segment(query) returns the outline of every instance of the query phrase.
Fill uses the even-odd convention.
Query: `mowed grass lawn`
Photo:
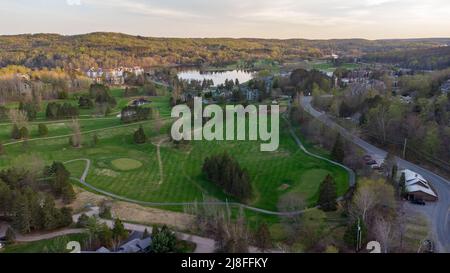
[[[0,157],[0,166],[7,167],[14,156],[24,153],[32,153],[40,155],[48,164],[55,160],[64,161],[81,158],[92,159],[92,165],[87,178],[87,182],[101,189],[123,196],[141,201],[156,202],[175,202],[200,201],[209,196],[224,200],[234,200],[229,196],[225,195],[221,190],[203,177],[201,170],[204,159],[209,155],[227,152],[236,158],[244,168],[248,169],[254,188],[254,197],[251,204],[257,207],[275,210],[279,199],[282,195],[292,191],[302,194],[311,206],[316,203],[319,184],[327,174],[331,174],[337,182],[339,194],[343,194],[348,187],[347,174],[343,169],[306,155],[299,149],[286,130],[282,129],[279,149],[275,152],[260,152],[260,142],[246,141],[204,141],[192,142],[186,147],[178,149],[167,143],[163,144],[160,149],[163,166],[163,178],[161,183],[156,145],[149,143],[142,145],[134,145],[132,135],[139,125],[132,126],[97,132],[101,142],[95,147],[91,145],[91,134],[84,135],[84,148],[76,149],[69,147],[67,138],[41,140],[26,144],[18,144],[5,147],[7,153]],[[113,161],[126,158],[139,162],[143,165],[137,169],[125,170],[113,165]],[[84,169],[84,162],[73,162],[66,165],[74,177],[79,177]],[[146,122],[142,125],[150,137],[157,137],[152,131],[153,122]]]
[[[260,152],[260,141],[194,141],[182,148],[177,148],[166,142],[161,145],[160,150],[163,172],[161,178],[156,143],[164,137],[154,132],[154,121],[149,121],[123,126],[118,118],[111,117],[106,119],[89,119],[80,121],[84,133],[95,129],[100,141],[95,147],[92,143],[93,133],[83,134],[83,147],[79,149],[71,148],[68,143],[68,137],[33,141],[5,146],[6,153],[0,157],[0,168],[7,168],[14,158],[23,154],[38,154],[48,165],[53,161],[66,161],[83,158],[92,159],[92,165],[86,181],[94,186],[118,195],[141,201],[154,202],[178,202],[201,201],[206,197],[212,197],[222,200],[235,201],[212,183],[206,180],[201,173],[202,164],[207,156],[227,152],[237,159],[243,168],[249,171],[254,190],[254,198],[250,201],[251,205],[264,209],[277,210],[277,203],[284,194],[295,192],[300,194],[312,205],[316,204],[319,185],[327,174],[331,174],[336,180],[339,195],[343,195],[348,187],[348,175],[345,170],[329,163],[306,155],[298,147],[285,127],[284,120],[281,125],[280,146],[276,152]],[[50,137],[72,133],[67,122],[61,121],[48,123]],[[162,116],[171,115],[167,96],[152,98],[152,107],[158,108]],[[143,145],[136,145],[133,141],[133,134],[141,124],[151,141]],[[74,177],[80,177],[84,169],[84,162],[74,162],[66,164]],[[10,142],[10,125],[0,125],[0,139],[5,143]],[[37,125],[31,125],[31,138],[37,137]],[[166,123],[166,128],[160,131],[168,131],[170,124]],[[119,96],[119,90],[113,93]]]
[[[68,235],[57,237],[50,239],[46,240],[42,240],[28,243],[17,243],[12,245],[6,246],[4,250],[0,252],[7,253],[67,253],[71,251],[66,249],[67,243],[74,241],[79,242],[83,248],[84,243],[88,238],[88,234],[74,234],[72,235]]]

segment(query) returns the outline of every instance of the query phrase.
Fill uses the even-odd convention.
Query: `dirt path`
[[[141,125],[148,122],[150,122],[153,120],[148,120],[144,121],[133,123],[114,126],[90,130],[81,132],[81,135],[104,131],[115,129],[128,127],[132,127],[137,125]],[[48,137],[38,138],[33,138],[25,140],[20,140],[2,144],[5,146],[8,146],[21,143],[27,142],[31,142],[41,140],[47,140],[63,138],[70,137],[74,135],[75,134],[68,134],[64,135],[61,135]],[[170,118],[162,118],[162,120],[168,120],[172,118]]]
[[[155,145],[157,148],[157,157],[159,165],[159,167],[160,181],[158,182],[158,186],[159,185],[163,184],[164,180],[163,163],[161,157],[160,148],[163,143],[169,139],[167,138],[163,138],[156,144]]]

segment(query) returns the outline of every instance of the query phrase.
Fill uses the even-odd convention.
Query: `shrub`
[[[38,125],[38,130],[39,136],[44,137],[48,135],[48,129],[46,125],[41,123],[41,124]]]
[[[137,144],[142,144],[146,143],[146,136],[142,126],[140,126],[138,130],[134,133],[134,142]]]

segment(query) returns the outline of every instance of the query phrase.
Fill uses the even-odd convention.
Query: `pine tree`
[[[43,204],[41,212],[42,222],[42,228],[46,230],[51,230],[57,227],[57,222],[55,218],[55,205],[53,197],[49,195],[47,195],[44,200],[44,204]]]
[[[119,242],[127,238],[128,234],[128,232],[126,231],[124,226],[121,220],[117,218],[116,218],[114,222],[114,226],[112,230],[113,233],[113,237],[115,241]]]
[[[41,123],[41,124],[38,125],[38,129],[39,135],[40,137],[44,137],[48,135],[48,129],[46,125]]]
[[[357,247],[358,237],[358,221],[356,220],[353,224],[348,226],[345,232],[344,237],[344,241],[348,246],[356,249],[358,246]],[[360,241],[361,245],[364,245],[367,239],[367,232],[368,234],[367,228],[363,220],[359,220],[359,225],[361,229]]]
[[[78,219],[77,222],[77,228],[86,228],[88,224],[89,218],[86,214],[83,213]]]
[[[405,174],[406,173],[402,172],[399,182],[399,192],[401,196],[405,195],[406,189],[406,179]]]
[[[29,133],[27,128],[26,127],[22,127],[19,132],[20,134],[20,138],[24,139],[28,139],[29,137]]]
[[[345,157],[344,146],[341,135],[339,134],[338,134],[334,145],[331,154],[332,158],[336,161],[342,163]]]
[[[69,204],[73,202],[75,200],[76,196],[75,192],[73,189],[72,185],[67,181],[65,186],[62,189],[61,195],[62,194],[63,201],[65,204]]]
[[[321,184],[319,188],[319,197],[318,204],[323,211],[335,211],[337,208],[337,193],[336,184],[333,178],[329,175],[327,175],[325,179]]]
[[[149,233],[147,228],[146,227],[144,231],[141,239],[145,239],[150,237],[150,233]]]
[[[14,243],[16,238],[15,235],[14,231],[9,227],[8,228],[6,231],[5,235],[6,243],[8,244],[12,244]]]
[[[21,138],[21,134],[19,129],[17,125],[15,124],[14,123],[11,133],[11,137],[12,139],[16,139],[17,140]]]
[[[390,181],[395,181],[395,180],[397,176],[398,169],[398,165],[396,164],[395,163],[392,167],[391,175],[390,179],[392,180]]]
[[[72,208],[66,207],[62,207],[59,214],[58,225],[60,227],[66,227],[70,226],[73,222],[72,214],[73,212]]]
[[[134,133],[134,142],[137,144],[144,144],[146,141],[146,136],[142,126],[140,126],[138,130]]]
[[[14,216],[13,221],[13,226],[22,233],[29,233],[31,230],[30,221],[31,223],[31,214],[29,208],[28,200],[26,196],[22,194],[19,193],[15,200],[13,211]]]
[[[93,146],[97,146],[99,142],[99,139],[97,134],[94,134],[93,137],[93,141],[92,139],[93,145]]]
[[[175,235],[168,227],[164,225],[156,234],[152,236],[152,252],[157,253],[170,253],[175,251],[175,247],[177,242],[177,239]]]

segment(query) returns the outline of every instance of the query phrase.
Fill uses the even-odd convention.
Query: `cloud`
[[[81,0],[66,0],[67,5],[72,6],[80,6],[82,4]]]
[[[165,1],[155,1],[129,0],[111,0],[107,1],[97,0],[85,0],[84,3],[103,7],[107,7],[136,14],[153,16],[170,17],[178,17],[176,18],[184,17],[184,18],[201,17],[193,12],[170,7],[165,7],[161,4]]]

